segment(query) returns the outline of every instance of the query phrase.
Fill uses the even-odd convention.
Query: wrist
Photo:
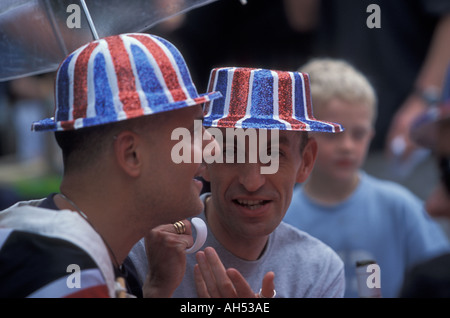
[[[166,288],[158,287],[145,284],[144,285],[142,289],[143,294],[143,298],[168,298],[172,297],[173,291],[166,290],[168,289]]]
[[[436,106],[439,103],[440,99],[440,90],[438,87],[434,86],[428,86],[430,87],[420,88],[415,88],[414,92],[414,96],[419,97],[428,107],[432,106]]]
[[[150,275],[147,275],[147,277],[142,288],[144,298],[168,298],[172,297],[173,291],[174,293],[175,288],[171,288],[168,283],[165,283],[161,281],[152,279],[151,280]]]

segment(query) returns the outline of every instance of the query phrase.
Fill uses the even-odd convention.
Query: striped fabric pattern
[[[342,126],[335,123],[317,120],[313,115],[310,91],[309,76],[305,73],[269,70],[265,69],[228,67],[229,68],[216,68],[211,71],[208,87],[208,91],[220,91],[224,98],[205,103],[204,112],[205,116],[204,125],[208,127],[269,129],[274,129],[300,131],[315,131],[335,133],[343,131]]]
[[[150,114],[162,112],[200,104],[222,96],[217,92],[199,95],[193,83],[187,66],[181,54],[175,46],[163,38],[148,34],[131,33],[112,36],[88,43],[71,54],[62,62],[57,72],[55,88],[55,116],[33,123],[32,130],[37,131],[61,131],[78,129],[91,126],[110,123]]]
[[[20,230],[5,228],[0,228],[0,298],[53,298],[57,297],[74,298],[85,297],[108,298],[109,294],[107,285],[104,276],[94,261],[87,253],[77,246],[65,240]],[[70,286],[72,271],[67,269],[70,264],[75,264],[79,266],[80,270],[79,274],[80,280],[79,286]]]

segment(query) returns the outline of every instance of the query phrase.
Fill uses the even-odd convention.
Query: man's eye
[[[281,157],[279,156],[283,156],[283,152],[278,148],[269,148],[267,152],[267,155],[270,156],[270,157],[275,159]]]
[[[280,151],[275,149],[269,149],[268,151],[268,155],[273,158],[276,158],[280,156]]]

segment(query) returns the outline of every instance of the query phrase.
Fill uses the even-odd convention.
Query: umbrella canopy
[[[63,59],[70,53],[79,47],[95,39],[122,33],[135,32],[143,32],[158,23],[171,17],[218,0],[134,0],[128,1],[118,0],[2,0],[0,4],[0,81],[10,80],[21,77],[55,71]]]

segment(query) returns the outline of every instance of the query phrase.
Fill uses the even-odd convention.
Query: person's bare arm
[[[405,148],[403,152],[402,159],[406,159],[417,146],[409,139],[409,134],[412,123],[415,119],[427,109],[428,105],[421,95],[425,93],[432,93],[439,97],[446,71],[449,66],[450,60],[450,13],[442,17],[436,28],[428,50],[427,55],[422,65],[421,69],[415,82],[415,90],[409,96],[394,116],[387,138],[386,149],[388,156],[392,155],[391,145],[393,140],[398,137],[403,138]]]

